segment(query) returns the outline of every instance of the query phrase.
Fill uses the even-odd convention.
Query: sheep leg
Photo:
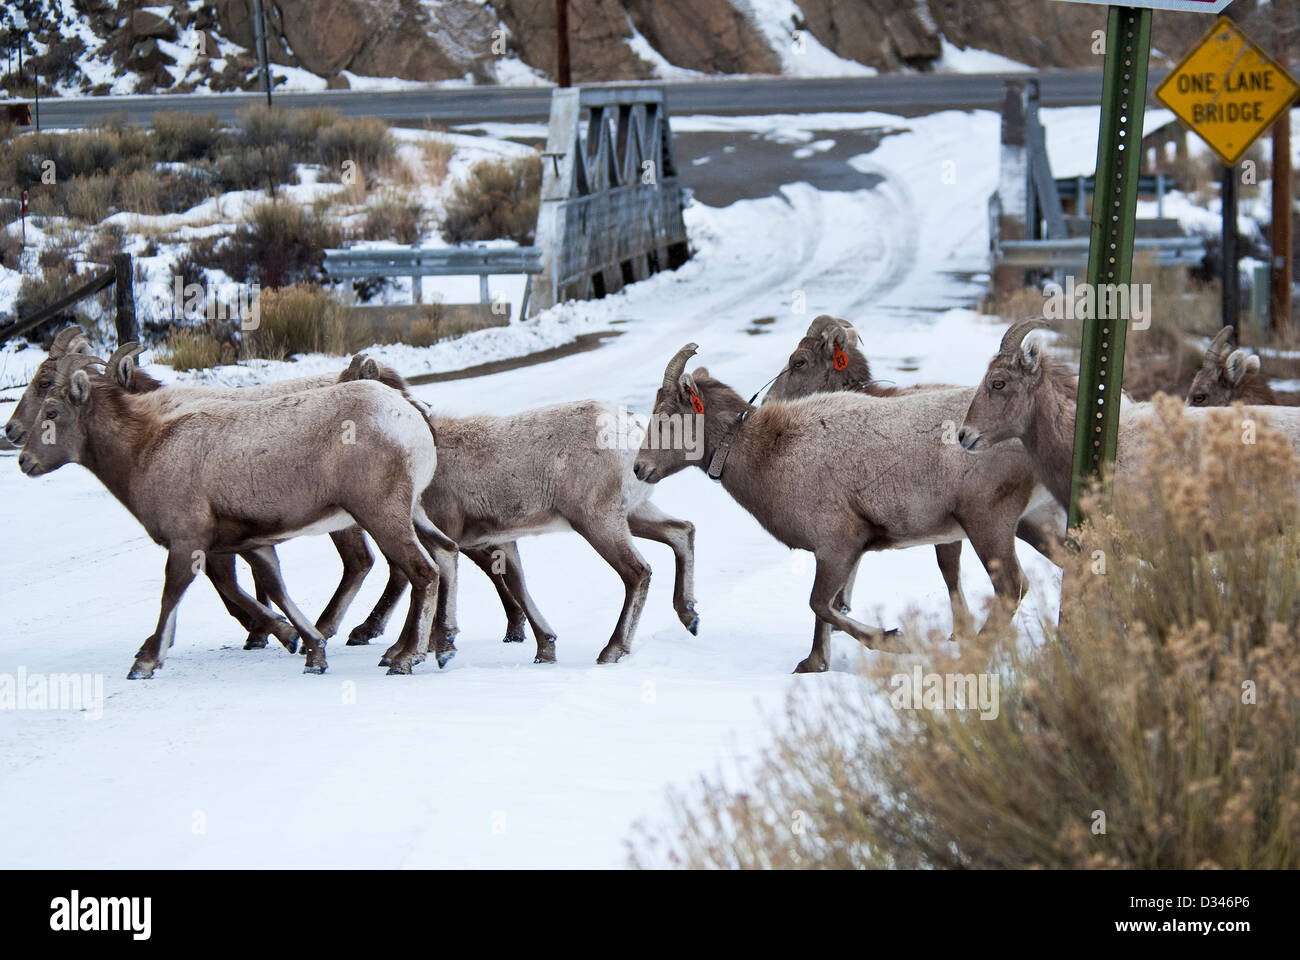
[[[228,613],[248,632],[243,650],[264,649],[267,644],[267,636],[271,631],[269,625],[263,624],[263,618],[251,614],[230,599],[217,584],[209,569],[205,568],[211,581]],[[210,560],[208,566],[210,568],[212,562],[228,562],[233,576],[234,557],[229,555],[228,560]]]
[[[375,560],[367,545],[365,535],[360,527],[353,526],[330,534],[342,562],[343,570],[340,582],[329,602],[316,622],[316,628],[327,640],[337,633],[343,617],[356,595]]]
[[[847,614],[851,611],[851,597],[853,588],[856,582],[858,569],[860,563],[861,557],[855,562],[852,570],[844,586],[837,597],[836,604],[842,613]]]
[[[598,657],[597,663],[615,663],[630,652],[630,643],[640,617],[650,581],[651,570],[632,543],[625,517],[620,516],[599,524],[570,521],[576,531],[586,539],[602,558],[613,567],[623,581],[625,588],[625,600],[617,623],[611,638]]]
[[[137,653],[126,679],[151,679],[156,669],[162,669],[166,654],[174,639],[177,607],[182,596],[196,575],[193,565],[191,550],[172,548],[167,556],[163,591],[160,606],[160,614],[155,631]]]
[[[700,619],[695,607],[693,574],[695,525],[687,521],[674,518],[664,513],[651,503],[646,502],[640,505],[628,515],[628,524],[632,536],[667,544],[672,549],[675,558],[674,609],[683,626],[693,635],[698,635]]]
[[[222,554],[209,558],[205,568],[207,574],[232,615],[241,616],[251,623],[250,642],[254,636],[264,637],[261,647],[265,647],[265,637],[268,633],[275,636],[291,654],[298,651],[298,632],[288,621],[278,616],[269,608],[248,595],[239,587],[235,574],[234,554]],[[255,646],[250,647],[247,642],[244,649],[259,649]]]
[[[503,575],[508,589],[515,598],[522,604],[535,638],[537,647],[534,663],[552,663],[556,661],[555,642],[557,635],[547,622],[528,591],[524,580],[522,564],[516,542],[511,542],[500,544],[493,549],[502,551],[505,561],[505,571]]]
[[[1023,516],[1018,520],[1016,530],[1016,537],[1029,545],[1049,560],[1053,560],[1054,551],[1058,551],[1064,542],[1063,537],[1029,516]]]
[[[1011,620],[1025,591],[1026,582],[1016,556],[1013,537],[1009,535],[1013,522],[1002,524],[981,525],[967,532],[973,546],[993,584],[996,597],[994,606],[980,632],[1001,627]]]
[[[819,621],[848,634],[868,648],[879,648],[882,640],[896,634],[898,630],[885,630],[862,623],[844,614],[836,603],[846,582],[861,556],[861,551],[846,552],[842,549],[838,552],[816,552],[817,567],[810,599],[810,606]],[[814,637],[814,645],[808,656],[796,668],[795,673],[823,672],[829,668],[827,638],[817,631]]]
[[[956,634],[968,628],[971,622],[971,615],[963,594],[960,583],[960,570],[962,541],[935,545],[936,560],[948,590],[952,612],[952,632]]]
[[[407,587],[409,581],[399,568],[390,564],[389,569],[389,577],[382,595],[366,619],[351,631],[346,645],[366,645],[373,639],[382,635],[393,610]],[[380,666],[388,665],[381,661]]]
[[[447,551],[435,540],[426,535],[421,524],[417,523],[416,529],[422,545],[432,556],[439,571],[433,631],[429,641],[429,650],[434,653],[439,667],[444,667],[456,654],[454,640],[459,631],[456,620],[457,570],[458,552]],[[424,525],[429,522],[422,518]]]
[[[283,610],[302,637],[306,655],[306,662],[303,673],[322,674],[327,670],[325,650],[325,639],[288,595],[281,573],[277,555],[272,547],[264,546],[250,552],[247,556],[254,565],[254,570],[264,579],[270,599]]]
[[[388,528],[382,522],[378,524],[362,523],[389,562],[401,570],[411,585],[411,597],[408,615],[398,642],[397,650],[390,660],[389,674],[408,674],[419,661],[418,656],[422,642],[426,643],[433,625],[440,577],[438,567],[425,552],[415,534],[415,530],[408,520],[405,530]]]
[[[506,633],[503,642],[525,642],[526,613],[523,606],[515,597],[506,583],[505,574],[507,561],[500,547],[474,547],[461,550],[465,555],[488,576],[497,592],[507,619]]]

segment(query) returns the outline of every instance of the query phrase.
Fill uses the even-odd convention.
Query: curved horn
[[[84,341],[86,346],[90,346],[83,329],[76,325],[70,325],[62,330],[54,339],[48,353],[49,358],[56,360],[73,352],[78,340]]]
[[[678,388],[678,382],[690,357],[698,351],[698,345],[694,343],[688,343],[677,352],[667,365],[663,380],[663,388],[675,392]]]
[[[83,354],[70,354],[58,359],[56,367],[56,386],[66,384],[73,373],[77,370],[87,366],[97,364],[102,365],[106,363],[100,358]]]
[[[1204,356],[1203,366],[1209,369],[1214,369],[1222,365],[1231,353],[1230,341],[1235,329],[1232,325],[1226,325],[1216,335],[1207,349]]]
[[[829,315],[823,314],[814,319],[807,330],[805,336],[810,337],[818,336],[829,327],[838,327],[842,323],[838,319]]]
[[[128,358],[132,359],[136,356],[144,352],[146,348],[142,347],[138,342],[131,341],[119,345],[108,360],[106,366],[109,371],[113,371],[117,369],[119,363],[124,359]]]
[[[1006,331],[1000,345],[999,354],[1010,354],[1019,348],[1024,338],[1032,329],[1048,328],[1048,324],[1041,320],[1029,319],[1017,321]]]

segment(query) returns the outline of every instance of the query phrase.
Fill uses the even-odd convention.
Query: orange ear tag
[[[834,341],[833,366],[836,371],[842,371],[847,368],[849,360],[846,353],[840,347],[838,341]]]
[[[702,401],[696,393],[688,390],[692,405],[696,414],[701,415],[704,413],[704,406]]]

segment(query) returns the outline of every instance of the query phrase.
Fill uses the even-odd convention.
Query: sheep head
[[[94,365],[103,365],[104,361],[92,356],[69,354],[58,359],[53,383],[40,405],[36,418],[36,427],[27,438],[19,458],[20,469],[28,476],[37,476],[54,470],[69,462],[79,462],[86,443],[86,420],[93,406],[94,389],[87,367]]]
[[[790,356],[786,366],[771,385],[767,395],[768,400],[791,400],[817,393],[839,391],[856,382],[870,379],[869,367],[858,346],[860,338],[855,328],[848,321],[822,314],[814,320]]]
[[[697,381],[707,377],[707,370],[701,367],[690,373],[686,373],[686,363],[698,350],[697,344],[689,343],[679,350],[667,364],[643,441],[633,466],[634,476],[650,484],[679,471],[702,457],[703,417],[705,409]]]
[[[1261,369],[1260,358],[1239,349],[1230,349],[1230,343],[1234,328],[1229,325],[1222,328],[1212,341],[1188,391],[1187,404],[1193,406],[1226,406],[1241,398],[1246,378]]]
[[[83,330],[79,326],[71,325],[62,330],[53,340],[46,359],[38,366],[11,417],[4,427],[5,437],[16,446],[22,445],[36,420],[38,409],[54,383],[58,361],[64,357],[74,355],[93,356],[93,349]]]
[[[1043,380],[1043,335],[1036,331],[1048,325],[1040,320],[1021,320],[1011,326],[1004,335],[998,353],[993,357],[973,399],[957,438],[964,448],[970,451],[987,447],[1014,437],[1021,437],[1027,432],[1031,418],[1033,397]]]

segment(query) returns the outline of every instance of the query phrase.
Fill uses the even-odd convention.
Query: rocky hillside
[[[569,16],[574,80],[599,81],[728,74],[849,75],[874,71],[963,69],[953,52],[980,50],[1036,67],[1096,66],[1092,33],[1103,24],[1104,7],[1039,0],[570,0]],[[266,0],[270,54],[282,82],[295,89],[456,80],[479,83],[536,83],[548,81],[555,68],[555,6],[551,0]],[[252,89],[256,81],[251,0],[123,0],[13,0],[0,16],[0,44],[12,51],[19,36],[28,38],[25,76],[0,75],[6,95],[29,95],[35,71],[46,94]],[[1201,15],[1157,14],[1155,48],[1175,55],[1187,49],[1210,21]],[[1252,17],[1257,0],[1237,0],[1238,17]]]

